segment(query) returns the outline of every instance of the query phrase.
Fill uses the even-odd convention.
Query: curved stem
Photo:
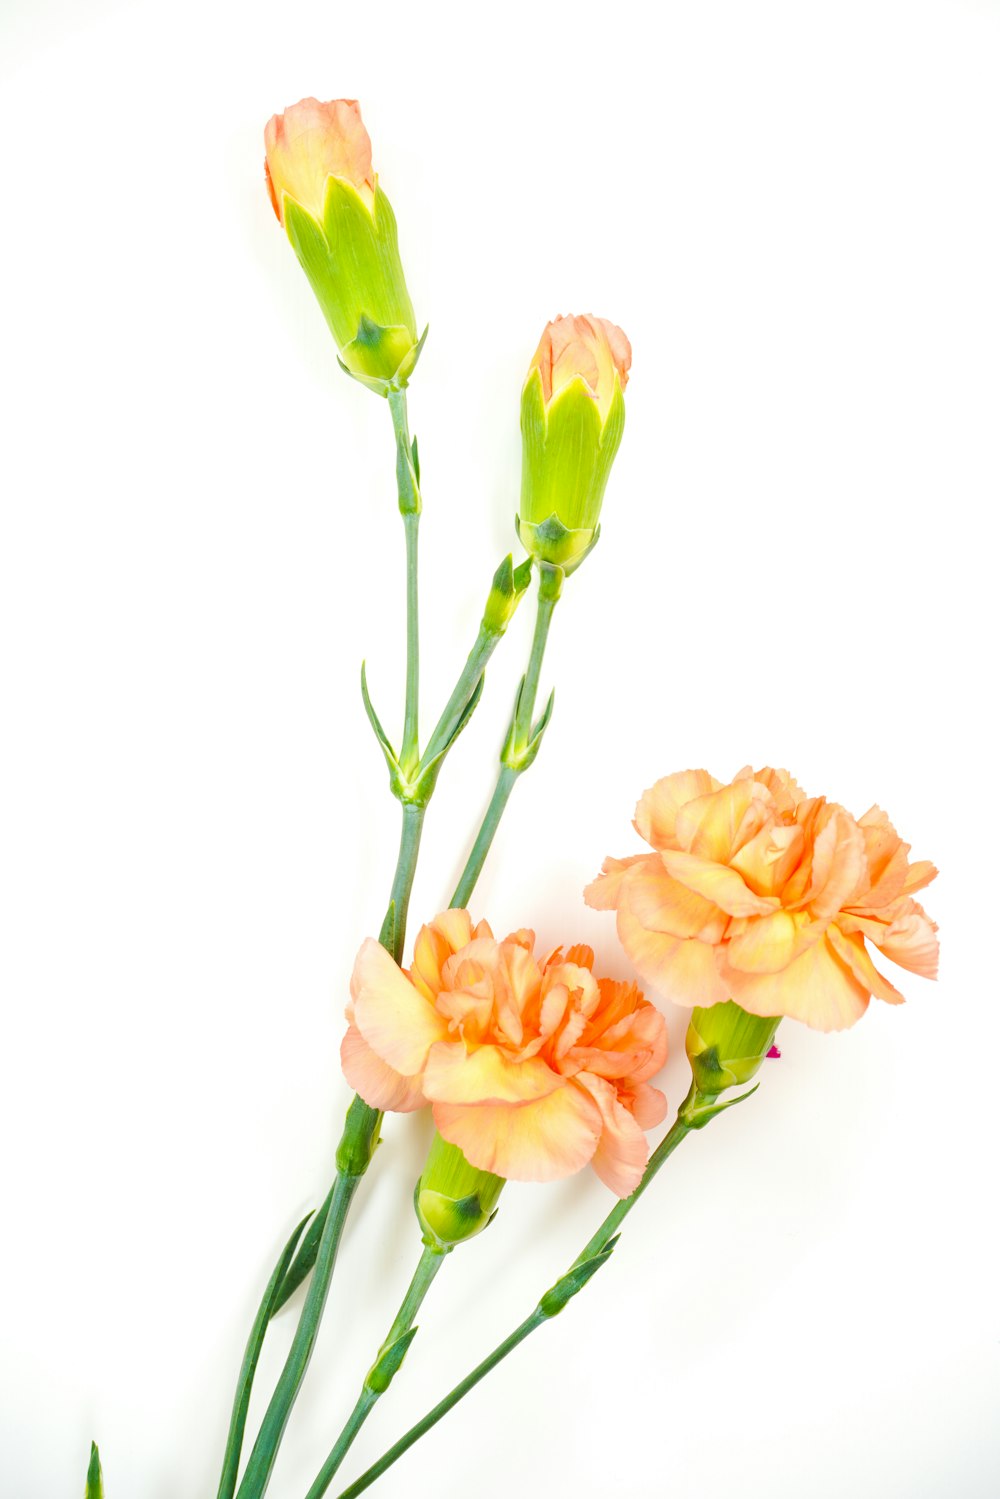
[[[418,1311],[445,1257],[443,1250],[426,1245],[400,1308],[372,1369],[366,1378],[355,1406],[342,1431],[307,1495],[307,1499],[320,1499],[325,1493],[362,1426],[399,1367],[408,1345],[398,1348],[400,1339],[409,1334]]]
[[[394,1444],[358,1479],[341,1493],[338,1499],[354,1499],[369,1487],[413,1445],[434,1426],[515,1348],[556,1313],[546,1310],[544,1296],[531,1314],[450,1392]],[[629,1197],[618,1202],[574,1261],[569,1273],[606,1251],[622,1223],[668,1158],[691,1130],[683,1116],[683,1104],[681,1113],[651,1156],[640,1184]]]

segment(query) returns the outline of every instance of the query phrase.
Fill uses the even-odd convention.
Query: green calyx
[[[781,1017],[759,1017],[748,1013],[730,1000],[707,1008],[694,1008],[687,1032],[686,1048],[696,1088],[701,1095],[717,1095],[731,1087],[744,1085],[754,1077],[771,1046]]]
[[[505,1179],[471,1166],[461,1150],[435,1133],[423,1171],[415,1189],[414,1206],[426,1246],[444,1252],[481,1232],[493,1219]]]
[[[601,507],[611,467],[621,442],[625,414],[624,397],[617,377],[608,416],[602,421],[600,408],[584,378],[578,376],[561,389],[546,406],[540,372],[533,368],[525,384],[521,398],[522,486],[517,528],[522,544],[534,559],[560,566],[567,575],[580,565],[598,540]]]
[[[351,182],[331,175],[327,181],[322,223],[288,195],[282,200],[286,232],[318,300],[338,346],[344,370],[380,395],[405,386],[422,349],[399,255],[396,221],[389,201],[377,184],[371,209]]]

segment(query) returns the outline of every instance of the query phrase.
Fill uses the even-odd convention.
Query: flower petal
[[[696,798],[703,797],[719,789],[719,782],[705,770],[688,770],[672,774],[659,780],[643,794],[636,807],[634,825],[639,834],[656,850],[676,847],[675,836],[677,814],[680,808]]]
[[[802,1021],[814,1029],[825,1031],[839,1030],[854,1024],[867,1009],[869,993],[837,955],[824,937],[810,945],[804,953],[778,974],[748,974],[726,966],[723,971],[730,984],[732,998],[749,1013],[761,1016],[785,1016]]]
[[[423,1075],[424,1092],[430,1101],[457,1104],[500,1103],[519,1103],[546,1097],[561,1085],[561,1078],[538,1057],[517,1062],[510,1060],[498,1046],[481,1044],[470,1050],[463,1041],[437,1043],[430,1049]]]
[[[653,931],[666,932],[675,937],[693,937],[708,933],[711,939],[718,940],[726,927],[726,916],[715,902],[678,881],[666,870],[664,861],[673,856],[669,853],[645,856],[630,870],[624,880],[618,906],[628,904],[638,922]]]
[[[418,1079],[405,1077],[393,1070],[372,1050],[355,1026],[351,1026],[345,1034],[341,1046],[341,1065],[347,1082],[370,1107],[384,1111],[409,1112],[422,1107],[426,1101]]]
[[[634,1116],[619,1100],[615,1088],[603,1079],[582,1072],[576,1081],[591,1094],[600,1110],[602,1121],[602,1131],[591,1164],[599,1177],[620,1199],[629,1196],[641,1180],[648,1159],[649,1149],[646,1137]]]
[[[899,1004],[904,1002],[904,996],[876,969],[866,948],[863,936],[859,933],[845,934],[833,923],[827,930],[826,936],[831,946],[855,977],[872,995],[889,1003]]]
[[[684,851],[668,851],[663,852],[660,857],[667,872],[687,889],[695,892],[731,916],[742,917],[764,915],[776,909],[780,904],[778,897],[758,895],[749,889],[741,874],[737,870]]]
[[[600,1111],[588,1093],[567,1081],[547,1096],[528,1103],[464,1105],[438,1103],[433,1106],[434,1121],[443,1138],[459,1147],[473,1166],[510,1179],[524,1181],[552,1181],[575,1173],[592,1159],[604,1125]]]
[[[420,1072],[430,1047],[447,1036],[446,1022],[417,990],[381,945],[372,939],[366,939],[356,958],[351,984],[355,1025],[369,1045],[391,1068],[411,1078]]]
[[[660,993],[681,1006],[711,1005],[729,998],[729,993],[719,976],[713,947],[696,939],[682,939],[663,933],[646,930],[636,919],[626,901],[618,909],[618,934],[626,953],[642,977]]]
[[[601,873],[584,888],[585,903],[593,909],[604,910],[611,910],[616,908],[620,894],[622,879],[626,872],[637,863],[652,856],[646,855],[637,855],[621,860],[606,858],[603,863]]]

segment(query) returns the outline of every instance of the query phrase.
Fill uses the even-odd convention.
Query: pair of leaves
[[[481,698],[485,682],[485,675],[480,676],[459,719],[443,747],[426,762],[421,761],[412,777],[403,770],[396,752],[384,729],[372,704],[367,684],[366,667],[363,662],[361,672],[361,688],[365,710],[389,769],[391,791],[397,799],[408,805],[426,806],[432,795],[445,757],[470,720]]]

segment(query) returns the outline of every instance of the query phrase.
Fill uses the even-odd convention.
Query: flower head
[[[310,97],[271,118],[265,129],[265,172],[269,194],[278,220],[284,225],[284,199],[286,194],[318,220],[322,221],[328,177],[338,178],[351,184],[370,210],[374,207],[375,189],[371,143],[356,100],[338,100],[324,103]]]
[[[430,1104],[440,1137],[459,1148],[472,1166],[507,1179],[545,1181],[569,1175],[590,1162],[603,1181],[622,1197],[639,1182],[649,1153],[644,1131],[662,1120],[667,1101],[648,1081],[664,1064],[667,1043],[664,1019],[633,985],[593,977],[593,951],[583,946],[535,957],[533,932],[521,931],[497,942],[485,921],[474,927],[466,911],[449,910],[419,931],[409,972],[401,970],[376,941],[365,941],[355,963],[341,1063],[348,1081],[373,1108],[404,1111]]]
[[[320,304],[348,372],[381,395],[405,385],[420,353],[415,318],[399,255],[395,216],[373,170],[371,143],[356,100],[319,101],[308,97],[271,118],[265,130],[265,174],[271,202]]]
[[[909,850],[878,806],[856,819],[838,804],[807,796],[784,771],[747,768],[726,786],[702,769],[666,776],[641,797],[634,826],[655,852],[621,860],[609,859],[585,895],[590,906],[616,910],[620,940],[641,975],[676,1003],[689,1007],[715,1005],[731,998],[750,1015],[795,1017],[820,1031],[850,1026],[863,1014],[872,995],[895,1004],[904,998],[874,966],[865,939],[898,965],[929,978],[936,975],[938,948],[935,925],[912,896],[937,874],[930,862],[909,863]]]
[[[624,423],[624,393],[631,361],[631,346],[622,330],[606,319],[587,316],[560,317],[547,325],[530,366],[522,394],[521,421],[523,444],[522,485],[518,532],[527,550],[540,561],[555,564],[569,572],[579,565],[597,540],[599,517],[610,469],[621,440]]]

